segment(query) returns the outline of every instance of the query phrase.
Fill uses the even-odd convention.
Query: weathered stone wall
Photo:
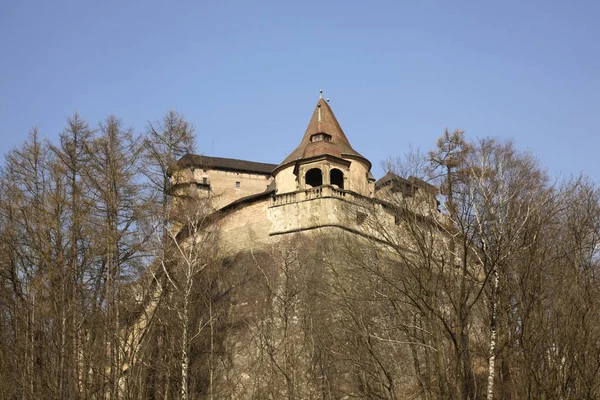
[[[294,164],[291,165],[277,172],[275,179],[276,183],[277,192],[282,193],[295,192],[298,188],[298,184],[296,180],[296,177],[293,172],[294,170]]]
[[[352,249],[360,250],[364,238],[374,238],[382,249],[386,234],[392,235],[387,238],[411,251],[410,243],[405,243],[394,216],[394,210],[377,200],[329,185],[248,199],[218,212],[220,265],[218,288],[214,306],[219,319],[215,336],[214,390],[220,398],[242,399],[265,398],[322,398],[326,390],[332,398],[361,398],[355,375],[357,367],[345,357],[340,358],[335,354],[352,354],[349,346],[352,331],[344,328],[352,321],[340,311],[338,303],[329,297],[332,288],[337,288],[336,296],[343,295],[346,288],[352,287],[357,293],[362,289],[362,282],[345,273],[354,260],[343,258]],[[407,360],[409,356],[401,351],[390,357],[395,365],[397,360]],[[388,354],[386,342],[380,342],[379,354]],[[201,359],[205,355],[197,355],[199,365],[208,362]],[[234,183],[236,174],[224,175]],[[202,304],[198,303],[198,312],[205,312]],[[406,376],[406,371],[395,372],[397,376]],[[337,273],[333,281],[332,269]],[[290,383],[283,378],[289,375]]]
[[[395,224],[394,216],[384,206],[365,197],[359,196],[347,191],[338,189],[332,186],[323,186],[284,194],[277,194],[271,201],[272,206],[268,210],[268,218],[271,222],[270,235],[283,235],[303,231],[311,230],[321,227],[334,227],[359,233],[377,239],[382,239],[380,233],[381,229],[392,229]]]
[[[361,161],[357,159],[351,159],[351,162],[349,170],[349,175],[346,181],[348,185],[345,189],[355,192],[364,196],[370,197],[374,196],[370,188],[368,177],[369,169],[365,162]]]
[[[294,198],[295,201],[282,204],[276,204],[272,207],[268,209],[268,217],[272,222],[271,234],[276,235],[295,232],[303,230],[313,229],[322,226],[338,225],[343,223],[344,213],[342,209],[345,205],[345,201],[338,197],[334,197],[329,187],[321,187],[298,192]]]
[[[234,201],[247,196],[264,192],[272,181],[273,177],[261,174],[256,174],[243,172],[227,171],[207,169],[194,169],[193,173],[191,169],[185,169],[178,172],[173,181],[182,187],[188,195],[201,197],[202,196],[211,196],[213,209],[219,209]]]
[[[234,254],[238,252],[265,247],[270,241],[269,234],[272,224],[268,217],[268,208],[271,202],[271,198],[266,198],[248,205],[241,205],[236,209],[227,214],[219,223],[220,235],[220,242],[223,253],[227,255]]]
[[[243,204],[229,211],[219,222],[220,244],[224,253],[229,254],[261,248],[274,244],[280,236],[288,236],[296,232],[309,231],[321,228],[339,228],[361,233],[367,236],[377,236],[376,228],[381,230],[381,226],[372,226],[374,222],[385,225],[386,229],[392,229],[394,225],[394,216],[381,205],[347,191],[329,185],[310,189],[275,195]]]

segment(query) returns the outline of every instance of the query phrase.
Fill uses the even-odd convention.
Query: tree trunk
[[[496,267],[492,275],[494,276],[492,288],[491,299],[490,333],[488,370],[487,389],[487,400],[493,400],[494,396],[495,363],[496,357],[497,329],[496,318],[497,320],[497,301],[496,297],[499,284],[499,275]]]
[[[184,297],[182,315],[182,332],[181,355],[181,389],[180,391],[182,400],[188,400],[188,384],[189,376],[188,378],[189,362],[189,351],[188,338],[189,334],[188,329],[188,322],[189,295],[186,289],[186,293]]]

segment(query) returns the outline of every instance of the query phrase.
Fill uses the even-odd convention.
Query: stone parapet
[[[352,192],[339,189],[331,185],[325,185],[317,187],[288,193],[285,193],[273,196],[271,203],[271,207],[275,207],[298,202],[320,198],[325,198],[330,197],[353,200],[355,196]]]
[[[317,187],[273,196],[268,211],[268,218],[271,222],[271,229],[269,233],[271,236],[313,229],[328,226],[350,227],[356,223],[352,218],[355,214],[354,210],[356,206],[355,201],[358,201],[360,197],[348,191],[342,190],[330,185],[325,185]]]

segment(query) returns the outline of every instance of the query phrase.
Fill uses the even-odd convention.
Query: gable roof
[[[278,166],[276,164],[272,164],[256,162],[227,158],[213,157],[191,154],[185,154],[177,163],[177,167],[180,168],[189,167],[193,166],[199,168],[204,168],[252,173],[264,175],[271,175],[272,171]]]
[[[327,145],[322,145],[318,147],[326,154],[335,153],[330,155],[354,156],[362,159],[367,162],[370,168],[371,164],[365,157],[353,149],[336,118],[328,103],[324,99],[320,98],[315,109],[300,145],[291,153],[290,153],[279,166],[293,162],[306,157],[306,154],[316,155],[311,145],[311,136],[318,133],[330,134],[331,138]]]

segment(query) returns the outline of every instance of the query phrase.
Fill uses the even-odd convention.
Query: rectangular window
[[[241,187],[241,183],[240,181],[236,181],[236,189],[240,189]]]
[[[208,185],[208,178],[204,177],[203,176],[202,181],[203,185]]]

